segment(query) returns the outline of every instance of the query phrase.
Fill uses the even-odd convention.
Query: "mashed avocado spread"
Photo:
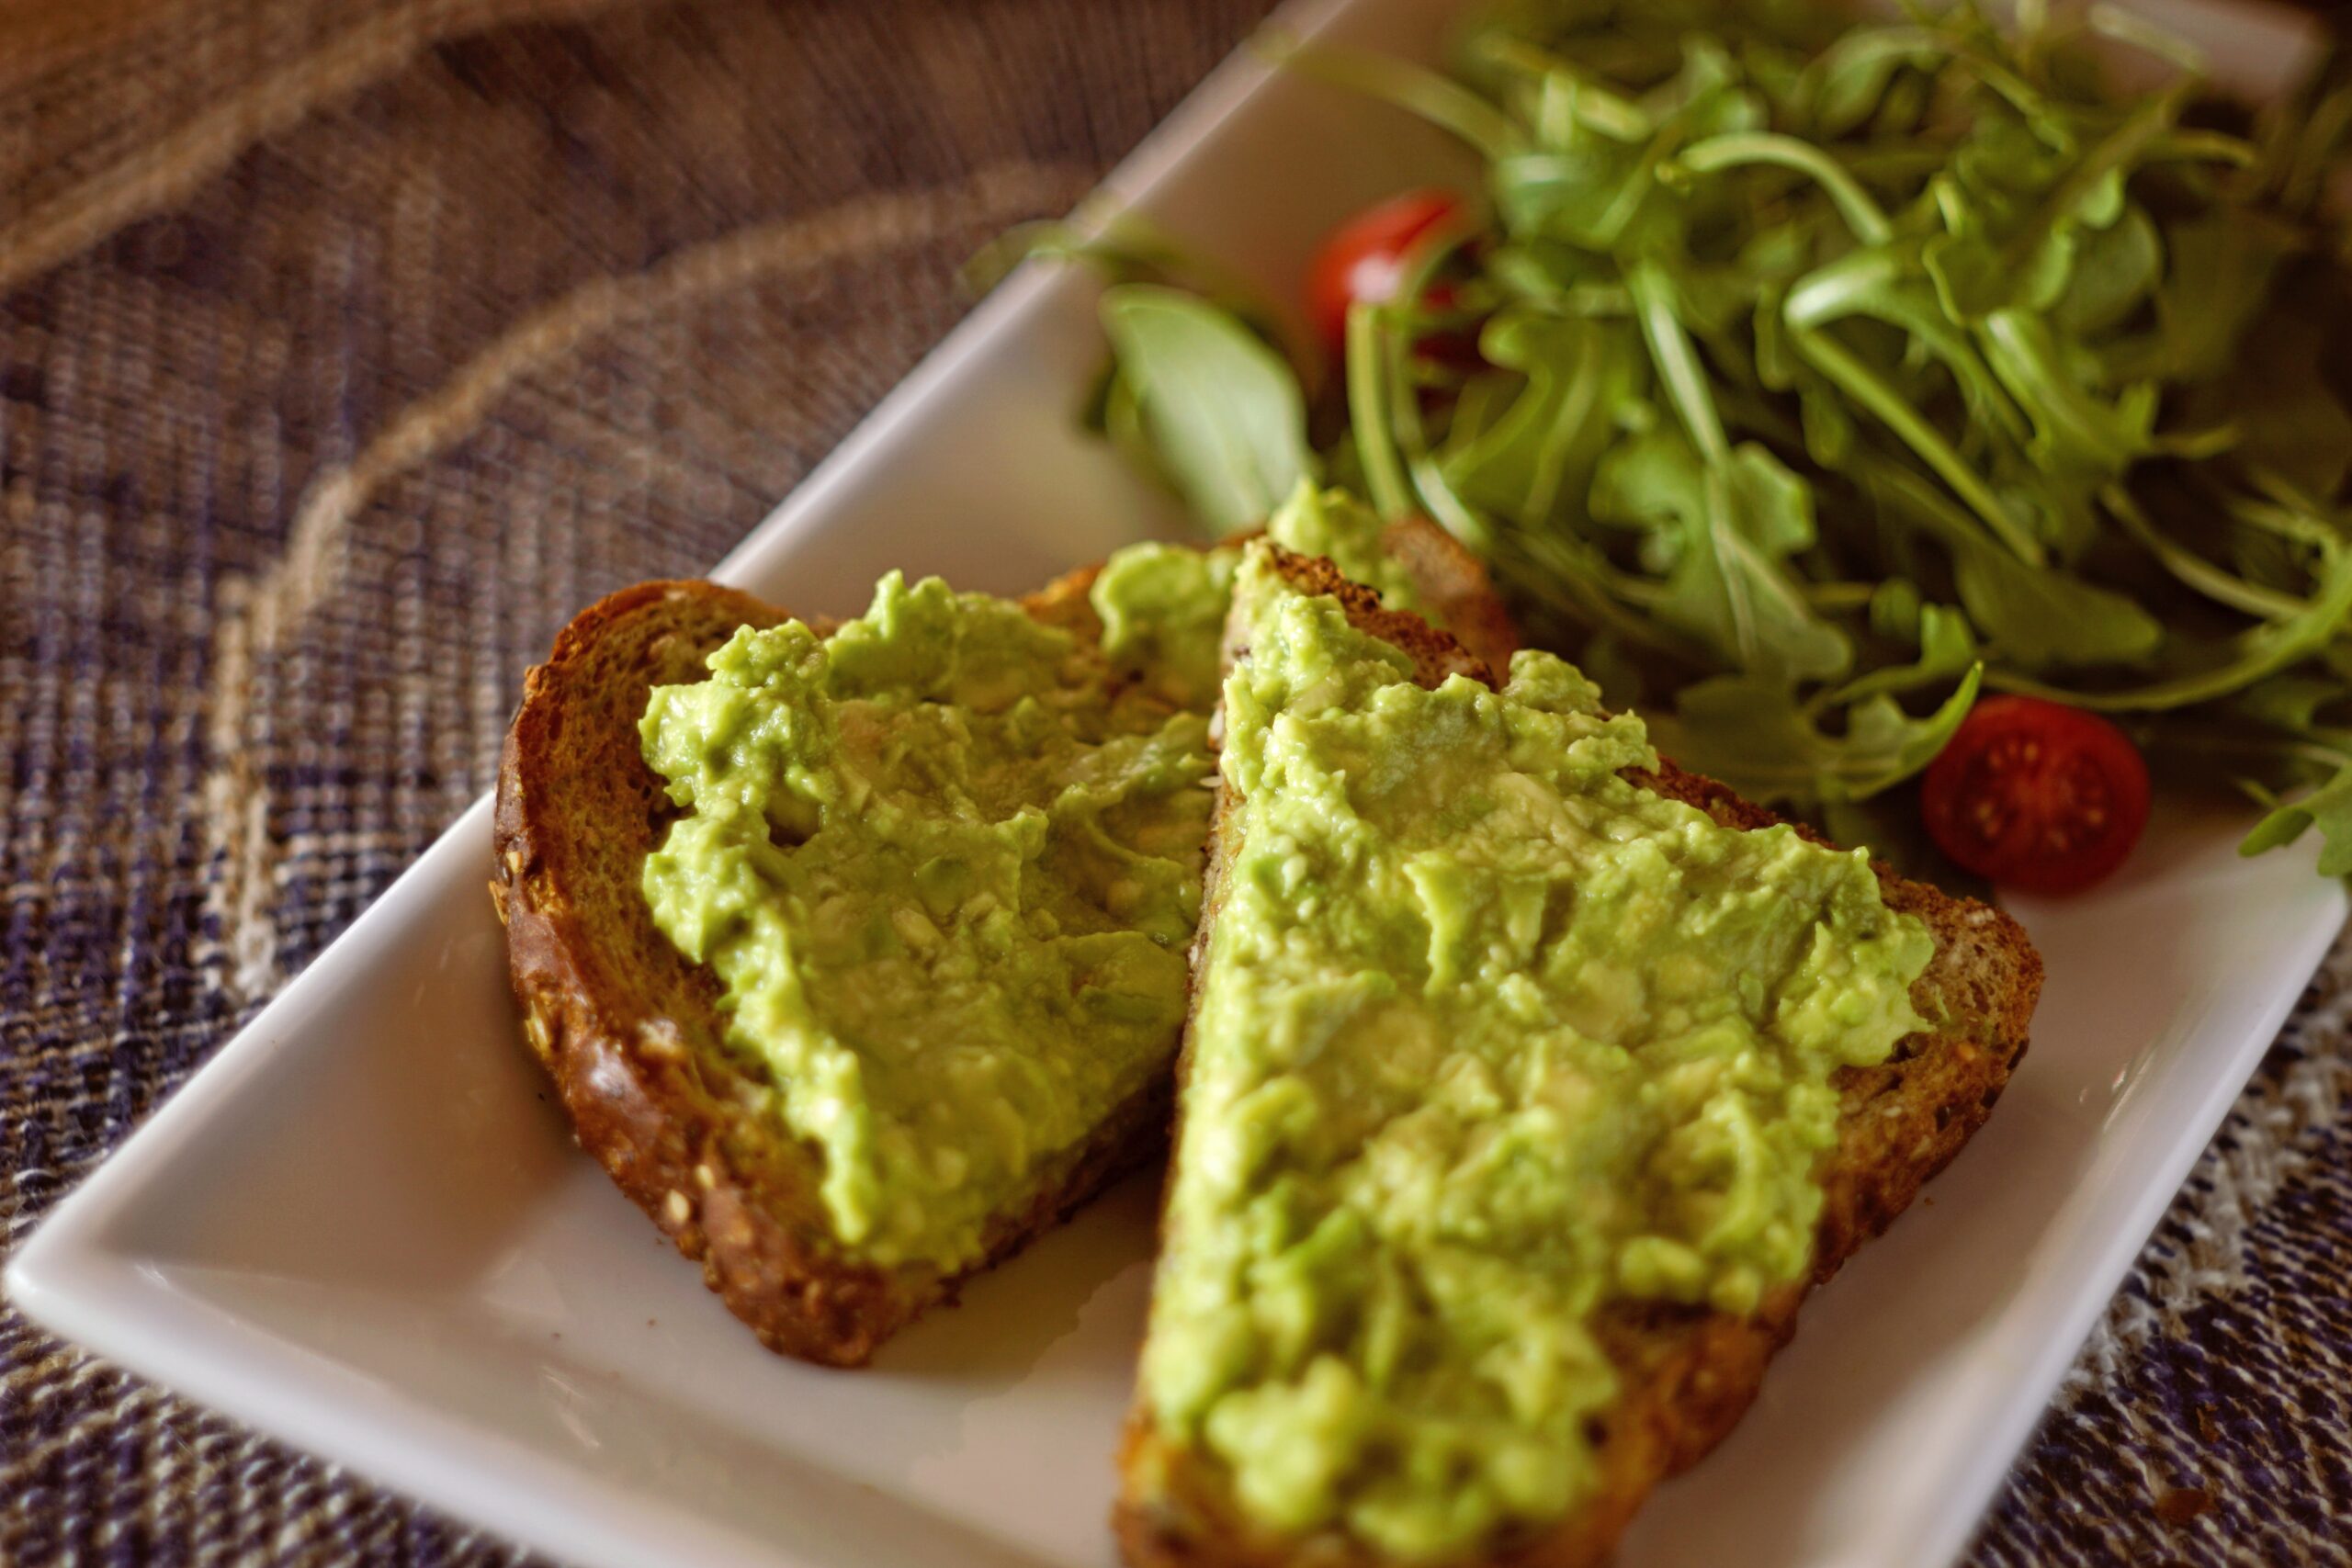
[[[1611,1302],[1669,1301],[1743,1312],[1805,1269],[1823,1195],[1812,1171],[1836,1135],[1835,1068],[1880,1060],[1920,1022],[1907,998],[1932,949],[1922,925],[1887,910],[1864,856],[1811,845],[1787,828],[1740,833],[1617,776],[1657,761],[1638,718],[1604,716],[1591,682],[1556,657],[1521,652],[1500,692],[1460,676],[1425,691],[1403,653],[1350,627],[1337,601],[1292,591],[1254,548],[1237,569],[1250,654],[1225,682],[1224,776],[1239,796],[1239,839],[1205,958],[1142,1389],[1163,1434],[1222,1461],[1249,1515],[1285,1533],[1335,1528],[1408,1560],[1464,1552],[1501,1529],[1560,1517],[1592,1483],[1587,1419],[1610,1401],[1615,1382],[1594,1325]]]
[[[823,1206],[843,1248],[884,1266],[919,1260],[952,1269],[978,1259],[989,1218],[1027,1198],[1116,1105],[1166,1070],[1181,1031],[1213,781],[1205,731],[1236,552],[1141,546],[1113,556],[1091,592],[1102,642],[1040,621],[1003,600],[886,577],[866,614],[823,639],[799,622],[741,631],[708,659],[708,680],[654,690],[640,726],[645,758],[685,813],[646,863],[641,885],[660,930],[720,976],[729,1044],[767,1069],[784,1129],[820,1151]],[[1272,536],[1377,576],[1385,567],[1370,514],[1303,491],[1269,526]]]
[[[1173,701],[1205,711],[1215,706],[1222,682],[1221,650],[1239,547],[1227,544],[1206,551],[1148,543],[1123,550],[1109,558],[1091,592],[1092,604],[1103,623],[1103,649],[1123,676],[1142,682]],[[1344,491],[1320,492],[1305,482],[1268,523],[1266,536],[1295,553],[1329,558],[1350,580],[1376,590],[1389,608],[1416,610],[1421,607],[1408,573],[1381,546],[1381,526],[1374,513]]]

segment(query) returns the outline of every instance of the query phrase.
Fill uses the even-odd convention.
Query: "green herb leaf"
[[[2102,478],[2120,474],[2130,463],[2154,451],[2152,436],[2157,397],[2153,382],[2128,386],[2113,402],[2103,401],[2086,378],[2098,374],[2095,363],[2071,362],[2046,318],[2011,308],[1988,313],[1979,329],[1989,363],[2037,428],[2027,450],[2044,469],[2069,470]]]
[[[2169,225],[2164,232],[2167,270],[2154,295],[2157,332],[2118,346],[2114,372],[2126,378],[2154,378],[2195,383],[2211,379],[2231,365],[2237,343],[2267,299],[2278,266],[2298,243],[2295,234],[2276,218],[2257,212],[2221,209],[2197,215]]]
[[[2334,265],[2302,264],[2289,268],[2278,281],[2275,308],[2261,314],[2236,343],[2229,369],[2183,403],[2178,423],[2191,424],[2230,423],[2241,434],[2232,455],[2240,462],[2256,464],[2282,474],[2306,493],[2324,497],[2337,495],[2352,468],[2352,412],[2343,389],[2344,367],[2352,351],[2352,288]]]
[[[1810,489],[1759,444],[1743,444],[1714,463],[1704,462],[1681,430],[1661,425],[1621,441],[1603,457],[1595,478],[1592,505],[1596,518],[1661,529],[1673,558],[1656,613],[1661,620],[1712,648],[1732,667],[1772,682],[1836,676],[1850,664],[1851,647],[1844,634],[1815,613],[1785,565],[1786,558],[1815,540]]]
[[[1905,68],[1932,70],[1951,52],[1949,41],[1928,28],[1913,26],[1857,27],[1806,65],[1796,91],[1800,102],[1808,106],[1816,133],[1834,138],[1860,127],[1878,110],[1894,76]]]
[[[1934,759],[1964,718],[1980,687],[1981,667],[1972,666],[1953,694],[1928,716],[1914,719],[1883,693],[1852,705],[1844,735],[1825,734],[1781,684],[1747,676],[1719,676],[1685,688],[1678,699],[1674,729],[1678,760],[1764,802],[1864,800],[1914,775]]]
[[[2163,242],[2153,220],[2143,209],[2133,205],[2115,226],[2090,233],[2078,251],[2065,290],[2053,305],[2050,318],[2056,329],[2075,336],[2094,334],[2118,324],[2154,295],[2164,265]]]
[[[2335,776],[2298,800],[2280,805],[2266,816],[2240,843],[2239,852],[2248,857],[2294,842],[2314,826],[2323,835],[2324,843],[2319,861],[2321,874],[2337,877],[2352,875],[2352,765],[2346,765]]]
[[[2132,598],[2054,568],[2031,568],[1996,548],[1971,542],[1955,551],[1955,581],[1962,603],[2006,662],[2027,668],[2141,665],[2165,641],[2164,625]]]
[[[2031,247],[2012,254],[1977,224],[1937,237],[1923,248],[1923,266],[1934,283],[1942,309],[1954,320],[1969,323],[2013,304],[2032,310],[2048,309],[2064,292],[2073,263],[2074,236],[2063,230],[2041,236]]]
[[[1957,680],[1981,662],[1979,649],[1966,615],[1956,610],[1937,604],[1922,604],[1917,608],[1916,634],[1921,655],[1911,664],[1884,666],[1858,677],[1837,690],[1832,701],[1849,705],[1872,695],[1901,694]]]
[[[2287,674],[2258,682],[2237,694],[2231,704],[2234,709],[2264,725],[2296,734],[2307,734],[2316,726],[2321,708],[2347,695],[2343,682],[2335,678]]]
[[[1256,526],[1317,469],[1306,438],[1304,400],[1295,374],[1283,357],[1228,313],[1193,297],[1157,285],[1128,284],[1105,291],[1101,307],[1102,320],[1162,469],[1196,514],[1218,535]]]
[[[2057,569],[2031,567],[1984,537],[1969,518],[1909,470],[1888,465],[1868,475],[1869,489],[1883,506],[1938,536],[1951,549],[1957,593],[1978,631],[1997,649],[2002,663],[2034,670],[2054,666],[2142,665],[2164,642],[2165,626],[2133,599]]]
[[[1444,474],[1464,500],[1533,528],[1549,525],[1566,507],[1582,513],[1600,456],[1619,434],[1615,415],[1646,379],[1639,343],[1628,325],[1521,311],[1507,311],[1491,321],[1481,337],[1481,350],[1489,361],[1524,375],[1524,389],[1498,413],[1456,423],[1455,438],[1439,458]]]
[[[1387,101],[1455,134],[1490,161],[1507,158],[1525,142],[1521,125],[1476,93],[1448,77],[1391,56],[1328,45],[1304,46],[1287,34],[1266,33],[1254,41],[1261,55],[1312,77]]]
[[[2295,614],[2252,626],[2232,637],[2211,643],[2192,643],[2178,638],[2175,671],[2149,683],[2115,689],[2070,689],[2006,674],[1997,682],[2001,687],[2100,711],[2154,711],[2182,707],[2227,696],[2322,650],[2352,616],[2352,549],[2330,544],[2325,549],[2319,584],[2312,597]]]

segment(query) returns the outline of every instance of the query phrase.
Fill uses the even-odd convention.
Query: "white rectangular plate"
[[[33,1318],[138,1371],[521,1541],[587,1564],[1108,1564],[1112,1459],[1146,1299],[1152,1191],[1133,1182],[888,1348],[870,1371],[827,1372],[763,1353],[569,1139],[516,1036],[501,935],[482,890],[491,844],[482,801],[36,1234],[7,1270],[11,1295]],[[2301,852],[2238,860],[2239,819],[2171,815],[2118,882],[2075,902],[2018,907],[2050,967],[2032,1050],[1989,1125],[1921,1206],[1819,1295],[1754,1412],[1722,1451],[1657,1497],[1624,1548],[1625,1565],[1942,1563],[1956,1553],[2076,1348],[2345,919],[2346,897]],[[727,580],[803,611],[854,612],[884,569],[940,571],[964,586],[1018,591],[1169,519],[1071,421],[1101,348],[1083,277],[1032,272],[1001,288],[718,572]],[[1355,204],[1451,166],[1436,140],[1396,117],[1238,58],[1212,78],[1113,180],[1114,191],[1283,295],[1317,234]],[[1341,0],[1292,14],[1295,28],[1426,54],[1444,8],[1410,0]],[[2276,84],[2295,33],[2239,13],[2222,64],[2256,90]]]

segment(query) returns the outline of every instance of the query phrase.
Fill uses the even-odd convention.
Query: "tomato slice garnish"
[[[2055,895],[2081,891],[2110,874],[2123,863],[2143,834],[2150,808],[2150,781],[2144,761],[2130,739],[2107,719],[2085,711],[2034,697],[2002,695],[1980,701],[1927,771],[1922,782],[1922,813],[1928,831],[1946,855],[1965,869],[2020,891]]]
[[[1462,211],[1461,198],[1441,188],[1412,190],[1372,205],[1331,231],[1317,251],[1306,276],[1306,299],[1310,323],[1333,355],[1343,354],[1349,310],[1356,303],[1386,303],[1398,294],[1414,245],[1431,231]],[[1440,284],[1424,294],[1425,301],[1442,308],[1452,299],[1451,290]]]

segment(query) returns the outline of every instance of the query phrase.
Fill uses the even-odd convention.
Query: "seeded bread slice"
[[[842,1255],[820,1200],[820,1157],[757,1108],[767,1089],[758,1070],[724,1047],[716,975],[682,956],[654,924],[639,886],[644,862],[675,816],[660,780],[642,761],[638,727],[652,686],[705,679],[705,659],[741,626],[778,625],[786,612],[707,581],[642,583],[599,601],[561,632],[547,662],[532,669],[507,740],[499,781],[493,897],[507,931],[512,979],[530,1046],[552,1077],[579,1141],[686,1255],[702,1262],[706,1280],[771,1349],[819,1362],[853,1367],[931,1304],[952,1297],[957,1280],[927,1264],[882,1269]],[[1081,1145],[1049,1159],[1033,1201],[990,1224],[981,1269],[1007,1257],[1124,1171],[1163,1149],[1170,1087],[1164,1074],[1110,1114]],[[1496,657],[1509,657],[1511,628],[1478,565],[1427,524],[1394,527],[1385,541],[1412,571],[1423,596]],[[1102,631],[1087,598],[1094,570],[1068,574],[1023,602],[1031,615],[1091,639]]]
[[[1611,1306],[1599,1327],[1620,1376],[1623,1394],[1600,1421],[1598,1483],[1577,1511],[1548,1529],[1492,1543],[1447,1568],[1582,1568],[1605,1562],[1628,1521],[1658,1481],[1697,1461],[1728,1433],[1756,1396],[1769,1359],[1791,1337],[1802,1299],[1902,1211],[1983,1122],[2024,1050],[2042,964],[2020,927],[2003,912],[1902,877],[1882,863],[1875,867],[1887,906],[1924,920],[1936,942],[1934,957],[1912,990],[1914,1004],[1935,1029],[1907,1037],[1881,1066],[1842,1069],[1833,1080],[1841,1096],[1840,1140],[1819,1172],[1826,1193],[1811,1277],[1773,1292],[1752,1317],[1667,1304]],[[1213,1457],[1170,1440],[1139,1400],[1131,1416],[1121,1461],[1124,1485],[1114,1520],[1128,1563],[1143,1568],[1384,1568],[1388,1561],[1344,1535],[1285,1536],[1258,1528],[1235,1506],[1229,1477]],[[1326,562],[1276,551],[1277,565],[1297,589],[1340,599],[1352,624],[1413,655],[1418,682],[1433,687],[1453,672],[1498,685],[1495,668],[1419,617],[1387,611]],[[1750,831],[1779,820],[1722,785],[1662,761],[1657,773],[1629,773],[1634,782],[1699,807],[1725,825]],[[1239,849],[1234,800],[1219,800],[1193,964],[1196,976],[1220,906],[1224,874]],[[1179,1055],[1179,1116],[1187,1056]],[[1249,652],[1228,637],[1228,662]]]

